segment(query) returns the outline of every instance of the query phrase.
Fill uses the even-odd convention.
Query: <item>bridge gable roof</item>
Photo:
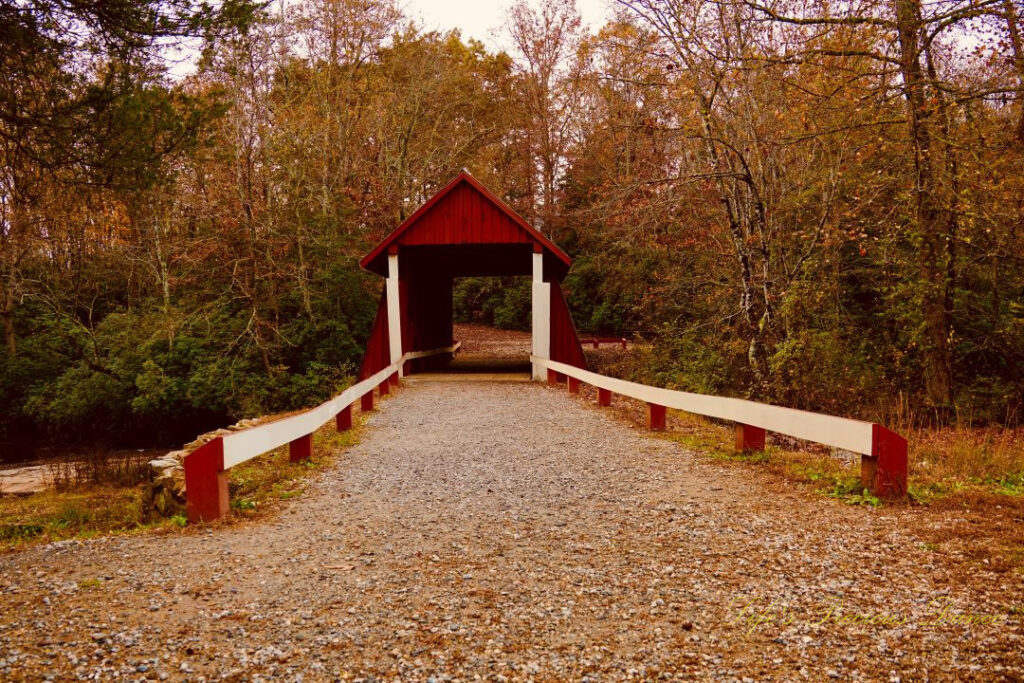
[[[387,253],[392,246],[431,246],[488,244],[493,245],[536,245],[545,255],[545,267],[553,266],[559,279],[566,273],[572,261],[561,249],[528,223],[510,207],[464,170],[404,221],[359,262],[363,268],[383,276],[387,275]]]

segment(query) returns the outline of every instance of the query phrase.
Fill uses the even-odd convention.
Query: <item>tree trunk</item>
[[[296,235],[297,254],[298,258],[297,281],[301,293],[303,310],[307,317],[311,322],[315,323],[315,317],[313,312],[309,282],[309,268],[306,261],[302,231],[302,223],[300,218],[296,215],[296,222],[297,226]]]
[[[8,295],[4,308],[0,313],[0,320],[3,324],[4,344],[7,351],[10,356],[15,356],[17,351],[17,345],[13,320],[13,299]]]
[[[1021,35],[1019,19],[1013,0],[1003,0],[1003,4],[1009,39],[1013,55],[1014,70],[1017,77],[1017,89],[1018,119],[1016,131],[1016,135],[1019,141],[1024,142],[1024,39]]]
[[[9,354],[13,357],[17,351],[17,343],[14,325],[14,316],[17,300],[16,291],[21,255],[14,253],[18,246],[17,239],[22,233],[23,224],[16,208],[11,220],[6,240],[0,242],[0,288],[3,294],[2,307],[0,307],[0,321],[3,327],[4,346]]]
[[[900,51],[900,69],[907,101],[909,135],[914,154],[915,174],[913,191],[915,202],[915,217],[919,242],[919,263],[922,292],[921,298],[922,314],[925,329],[924,348],[924,380],[927,401],[935,407],[944,411],[951,406],[953,393],[951,350],[951,311],[947,308],[950,294],[947,258],[949,247],[947,229],[937,194],[938,187],[932,156],[932,140],[930,116],[935,113],[925,90],[926,82],[921,63],[921,9],[919,0],[894,0]]]
[[[768,356],[764,341],[764,333],[767,322],[765,315],[758,315],[754,302],[756,285],[754,280],[752,250],[746,238],[749,231],[745,227],[739,214],[739,197],[727,187],[722,175],[730,169],[725,168],[716,144],[711,117],[711,104],[706,96],[700,95],[700,117],[705,147],[711,167],[716,176],[716,182],[720,201],[726,214],[740,269],[741,295],[740,305],[748,342],[748,363],[753,376],[755,397],[765,399],[771,390]]]

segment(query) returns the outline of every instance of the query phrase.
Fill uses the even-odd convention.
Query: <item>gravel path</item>
[[[53,544],[0,556],[0,679],[200,679],[529,680],[1022,680],[1022,616],[1006,614],[1022,592],[1019,574],[969,574],[939,563],[903,526],[908,510],[865,510],[800,494],[767,494],[756,470],[720,466],[665,440],[652,438],[556,390],[538,384],[438,382],[407,385],[373,417],[361,443],[272,519],[168,536],[142,535]],[[966,614],[999,616],[995,624],[953,623]]]

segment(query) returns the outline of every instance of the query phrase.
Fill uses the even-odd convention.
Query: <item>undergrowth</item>
[[[925,505],[944,498],[961,494],[1024,497],[1024,438],[1020,430],[993,430],[956,427],[940,429],[919,429],[907,431],[909,446],[908,498],[914,503]],[[731,427],[697,416],[673,411],[674,430],[665,437],[718,461],[744,463],[764,467],[786,478],[811,485],[821,494],[855,505],[878,507],[884,503],[863,487],[860,480],[859,457],[847,462],[828,453],[801,451],[770,445],[762,452],[742,453],[735,451]]]
[[[182,530],[188,523],[183,514],[167,518],[152,518],[144,503],[148,482],[140,483],[136,476],[129,486],[115,481],[92,481],[86,478],[66,477],[60,487],[25,496],[0,495],[0,550],[12,549],[35,543],[75,538],[84,539],[103,535],[147,531],[169,533]],[[289,463],[287,446],[257,457],[230,470],[231,507],[235,517],[253,517],[269,511],[282,501],[301,496],[308,476],[326,467],[359,439],[361,421],[357,420],[352,430],[342,433],[335,432],[333,420],[314,434],[313,456],[308,461]]]

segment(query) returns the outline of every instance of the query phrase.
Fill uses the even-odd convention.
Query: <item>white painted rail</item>
[[[223,436],[224,468],[227,469],[314,432],[350,405],[393,375],[403,363],[410,360],[448,353],[456,353],[461,344],[457,343],[451,346],[425,351],[410,352],[403,355],[400,361],[392,364],[370,377],[347,388],[341,393],[316,407],[299,414]]]
[[[605,376],[566,364],[534,357],[533,361],[546,368],[593,386],[649,403],[701,415],[758,427],[765,430],[827,445],[861,454],[871,454],[873,423],[760,403],[748,400],[699,394],[654,387]]]
[[[567,378],[570,391],[577,391],[580,382],[599,388],[599,405],[609,405],[611,392],[645,402],[648,408],[648,426],[653,429],[665,429],[665,409],[669,408],[737,423],[737,450],[756,450],[764,448],[764,432],[769,431],[861,454],[861,480],[863,485],[879,496],[892,498],[905,496],[907,484],[908,444],[904,438],[880,424],[760,403],[748,400],[699,394],[654,387],[602,375],[570,365],[531,355],[534,368],[547,371],[549,382]]]
[[[387,385],[399,377],[403,364],[411,360],[444,354],[456,354],[461,344],[457,342],[451,346],[429,350],[410,352],[372,376],[349,387],[336,396],[314,408],[301,413],[241,431],[218,436],[187,455],[184,460],[188,522],[212,521],[226,514],[229,508],[228,469],[286,444],[290,445],[291,460],[309,458],[312,448],[312,434],[331,419],[337,417],[339,430],[351,428],[351,407],[356,401],[369,396],[371,409],[373,390],[379,387],[382,394],[386,392]]]

